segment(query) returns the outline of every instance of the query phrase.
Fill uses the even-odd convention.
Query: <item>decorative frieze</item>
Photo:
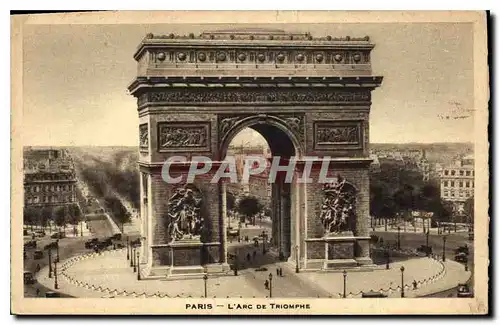
[[[240,88],[236,89],[218,88],[186,88],[184,89],[170,89],[159,92],[150,92],[140,95],[138,99],[138,105],[140,106],[146,103],[157,103],[186,104],[209,103],[247,103],[306,104],[366,104],[370,102],[371,98],[369,90],[338,90],[327,88],[288,88],[278,89],[274,88],[256,89]]]
[[[148,123],[139,125],[139,147],[141,151],[149,150],[148,149],[149,144]]]
[[[192,63],[207,64],[211,63],[216,64],[246,64],[250,65],[273,64],[319,65],[332,65],[347,64],[351,65],[366,64],[370,64],[370,54],[369,50],[360,49],[350,50],[344,50],[332,48],[319,50],[303,49],[256,50],[251,48],[239,50],[234,49],[224,50],[220,50],[200,49],[192,52],[194,55],[187,55],[186,49],[174,49],[172,53],[176,55],[167,55],[170,49],[151,50],[153,57],[151,64],[162,64],[156,67],[161,67],[165,64],[181,64],[176,68],[184,68],[183,64]]]
[[[318,121],[314,123],[314,145],[315,149],[361,149],[363,144],[362,121]]]
[[[195,122],[191,123],[177,122],[162,122],[158,124],[158,149],[160,152],[165,151],[210,151],[210,122]]]

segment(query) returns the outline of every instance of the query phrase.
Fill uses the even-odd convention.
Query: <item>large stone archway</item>
[[[138,100],[140,149],[142,241],[142,260],[144,272],[149,275],[182,274],[204,271],[217,272],[227,270],[227,252],[225,194],[225,182],[209,183],[225,156],[229,141],[244,127],[254,128],[267,139],[274,156],[294,157],[295,169],[298,176],[306,169],[311,169],[311,178],[317,180],[324,160],[329,160],[329,175],[339,175],[337,183],[330,186],[316,182],[304,184],[295,181],[290,184],[276,183],[273,187],[273,202],[279,202],[275,208],[280,220],[276,233],[287,257],[299,260],[301,269],[322,269],[348,265],[355,266],[370,264],[369,251],[369,139],[368,132],[372,90],[381,84],[383,78],[371,75],[370,52],[373,47],[368,38],[314,38],[307,34],[291,34],[279,31],[248,30],[203,33],[199,36],[157,36],[149,34],[144,38],[134,56],[138,64],[138,75],[128,89]],[[187,162],[170,163],[170,176],[186,175],[192,156],[206,156],[213,160],[212,168],[204,175],[196,178],[192,184],[175,184],[164,182],[161,172],[164,161],[175,155],[187,156]],[[186,216],[195,216],[196,223],[182,223]],[[350,220],[335,225],[331,220]]]

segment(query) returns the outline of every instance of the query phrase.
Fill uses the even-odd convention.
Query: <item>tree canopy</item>
[[[247,217],[248,220],[252,220],[255,225],[255,218],[256,214],[260,212],[263,208],[263,206],[257,197],[251,196],[245,196],[239,200],[237,209],[240,214],[246,217]]]
[[[398,213],[410,217],[409,211],[420,211],[433,212],[436,220],[441,221],[446,221],[450,219],[452,208],[448,203],[440,199],[440,190],[438,185],[430,182],[424,182],[420,174],[415,171],[405,169],[397,164],[382,163],[380,173],[376,173],[370,174],[370,214],[376,218],[393,217]]]

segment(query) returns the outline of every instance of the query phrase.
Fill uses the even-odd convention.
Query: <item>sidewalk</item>
[[[91,253],[66,260],[58,265],[58,272],[59,291],[77,297],[202,297],[204,293],[204,280],[199,278],[185,279],[137,280],[137,273],[133,272],[126,258],[126,249],[111,251],[107,251],[101,254]],[[382,267],[366,272],[355,271],[349,272],[346,279],[346,292],[348,298],[359,298],[362,292],[380,291],[391,297],[400,297],[401,276],[400,266],[404,265],[404,270],[405,297],[415,297],[452,288],[468,279],[470,272],[465,272],[463,266],[453,261],[442,262],[429,258],[417,258],[402,262],[392,263],[389,271]],[[273,297],[294,297],[306,293],[308,297],[324,297],[341,298],[343,290],[343,276],[341,272],[303,272],[296,274],[291,269],[290,263],[282,263],[287,269],[285,278],[276,278],[280,283]],[[260,273],[258,272],[242,271],[239,276],[209,276],[207,283],[208,297],[265,297],[269,294],[264,288],[263,283],[269,272]],[[54,289],[54,278],[48,279],[48,268],[44,267],[38,274],[37,279],[42,285]],[[417,289],[413,289],[413,281],[417,281]]]

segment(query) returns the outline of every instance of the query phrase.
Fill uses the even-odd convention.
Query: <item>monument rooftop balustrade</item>
[[[308,34],[292,34],[274,30],[270,31],[253,29],[241,31],[224,31],[204,33],[197,37],[193,35],[187,36],[170,35],[162,36],[148,34],[140,44],[134,56],[138,64],[138,77],[192,77],[213,76],[223,78],[233,76],[245,77],[276,76],[302,77],[311,76],[327,77],[342,76],[371,76],[370,52],[375,46],[370,42],[369,37],[357,38],[346,37],[342,38],[323,37],[315,38]]]

